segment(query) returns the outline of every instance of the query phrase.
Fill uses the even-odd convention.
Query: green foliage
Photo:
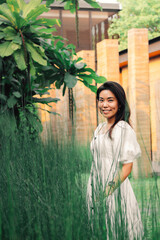
[[[51,34],[55,31],[54,25],[56,24],[60,27],[60,20],[56,19],[37,18],[44,12],[49,11],[48,4],[54,1],[49,1],[46,6],[45,4],[41,4],[42,0],[31,0],[28,4],[23,0],[7,0],[6,2],[0,5],[0,80],[0,106],[2,112],[9,110],[13,112],[17,117],[18,123],[20,119],[19,113],[22,109],[26,112],[26,106],[30,105],[35,109],[34,103],[48,104],[51,102],[56,102],[58,99],[50,98],[45,98],[45,100],[33,97],[36,93],[42,96],[48,93],[51,84],[55,82],[55,87],[59,89],[63,86],[63,94],[65,94],[66,87],[71,88],[75,86],[78,80],[81,81],[94,92],[96,91],[93,81],[98,82],[104,81],[104,79],[96,75],[96,73],[91,70],[86,68],[86,64],[80,64],[77,62],[81,59],[76,60],[75,47],[70,44],[64,47],[64,39],[61,37],[56,37]],[[79,73],[84,73],[82,78]]]
[[[55,0],[46,0],[46,4],[48,8],[52,3],[54,3]]]
[[[59,40],[55,43],[53,40],[50,45],[44,42],[43,48],[44,46],[46,56],[48,57],[49,61],[48,67],[40,67],[38,70],[37,80],[34,80],[38,82],[40,80],[42,84],[41,86],[43,87],[47,85],[48,86],[48,88],[51,83],[55,83],[56,88],[59,89],[63,86],[63,94],[64,96],[65,92],[66,87],[71,88],[72,88],[76,85],[77,81],[80,81],[94,92],[96,92],[96,86],[92,85],[93,83],[94,85],[93,80],[98,83],[101,83],[106,81],[107,80],[103,77],[98,76],[92,69],[88,68],[87,67],[85,63],[79,62],[83,59],[81,58],[75,58],[74,60],[75,52],[75,46],[71,44],[70,44],[66,46],[65,47],[63,42]]]
[[[76,0],[63,0],[63,3],[65,3],[64,9],[69,10],[73,13],[76,11],[76,2],[78,2],[78,10],[79,8],[79,2],[78,0],[74,1]],[[100,5],[94,0],[84,0],[84,2],[88,3],[90,5],[94,8],[97,8],[102,9]]]
[[[76,5],[78,2],[78,9],[79,7],[79,0],[61,0],[62,3],[65,3],[64,8],[65,9],[71,11],[73,14],[76,10]],[[90,5],[94,8],[98,8],[102,10],[101,6],[94,0],[84,0],[84,2],[88,3]],[[50,4],[51,4],[55,2],[56,1],[60,1],[58,0],[46,0],[46,4],[49,8]]]
[[[127,48],[127,34],[129,29],[134,28],[147,28],[149,32],[149,39],[151,39],[155,37],[160,36],[160,2],[156,0],[140,0],[142,1],[134,0],[120,0],[123,9],[112,21],[109,29],[109,33],[110,37],[118,34],[120,38],[119,40],[120,42],[120,50]]]

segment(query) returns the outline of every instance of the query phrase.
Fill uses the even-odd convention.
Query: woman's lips
[[[110,112],[110,110],[102,110],[104,114],[106,114]]]

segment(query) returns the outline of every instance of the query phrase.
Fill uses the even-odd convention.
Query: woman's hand
[[[108,185],[105,190],[105,197],[107,197],[113,193],[121,184],[124,180],[128,177],[132,170],[133,163],[129,163],[127,164],[123,164],[117,175],[114,179],[113,181],[109,182],[110,183],[113,185]]]
[[[113,190],[112,187],[108,186],[107,186],[105,190],[105,197],[107,197],[112,194]]]

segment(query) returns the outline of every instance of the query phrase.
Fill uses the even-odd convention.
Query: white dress
[[[100,124],[95,131],[93,139],[91,143],[91,151],[93,155],[93,159],[90,176],[87,187],[87,200],[90,219],[94,217],[98,212],[98,203],[103,201],[105,208],[106,237],[107,240],[117,239],[130,240],[134,239],[138,240],[142,239],[143,235],[143,227],[140,212],[137,201],[134,194],[132,187],[128,178],[126,178],[124,182],[107,198],[100,198],[103,196],[102,192],[104,192],[108,182],[113,180],[117,173],[119,169],[120,165],[132,162],[139,157],[140,157],[141,153],[140,147],[137,141],[135,132],[127,122],[123,121],[119,121],[113,129],[112,134],[112,140],[109,136],[109,133],[104,131],[106,128],[106,122]]]

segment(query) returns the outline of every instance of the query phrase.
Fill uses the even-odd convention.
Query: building
[[[80,7],[78,12],[79,24],[79,46],[77,46],[76,32],[76,22],[75,15],[68,10],[64,10],[64,4],[59,1],[51,4],[51,10],[48,12],[43,14],[42,16],[48,18],[56,18],[61,20],[61,28],[57,27],[57,32],[53,34],[62,36],[68,40],[68,42],[73,44],[77,47],[75,51],[86,50],[90,50],[94,48],[95,42],[100,41],[105,38],[105,39],[109,37],[107,32],[108,28],[108,19],[121,10],[121,5],[118,1],[114,0],[106,0],[104,1],[100,0],[98,1],[101,6],[103,10],[93,8],[83,0],[79,0],[79,5]]]

